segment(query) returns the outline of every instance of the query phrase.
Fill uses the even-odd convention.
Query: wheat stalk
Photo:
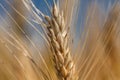
[[[52,13],[52,17],[51,18],[47,16],[45,16],[45,18],[48,24],[45,25],[47,25],[48,35],[48,36],[50,40],[50,44],[51,50],[53,54],[54,58],[52,59],[54,59],[55,67],[57,71],[57,73],[60,79],[61,78],[63,80],[73,80],[74,68],[75,68],[74,65],[70,52],[68,42],[69,44],[69,36],[68,32],[69,34],[68,30],[69,31],[67,27],[66,26],[64,19],[64,16],[62,12],[61,11],[61,15],[60,12],[57,7],[55,3],[53,9]]]

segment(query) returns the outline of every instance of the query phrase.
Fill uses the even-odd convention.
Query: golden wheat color
[[[47,16],[45,16],[46,20],[47,20],[48,24],[45,25],[47,25],[48,33],[48,34],[50,41],[49,40],[50,44],[51,50],[54,56],[54,61],[57,72],[59,76],[62,80],[71,80],[74,76],[73,77],[74,73],[73,75],[74,71],[74,67],[73,60],[72,60],[70,52],[68,43],[69,41],[68,42],[69,38],[68,31],[69,31],[64,21],[64,15],[61,11],[61,15],[56,5],[54,5],[52,13],[52,17],[51,19]]]
[[[32,0],[22,0],[18,1],[16,0],[8,1],[10,0],[0,1],[0,9],[1,9],[5,15],[1,13],[0,14],[0,70],[0,80],[120,80],[120,26],[119,22],[120,20],[120,6],[119,1],[115,3],[108,7],[108,11],[104,11],[99,4],[94,2],[89,5],[86,11],[86,15],[82,20],[82,24],[80,28],[80,35],[78,32],[79,21],[80,15],[79,16],[80,0],[52,0],[52,3],[50,7],[49,1],[45,0],[44,1],[48,9],[47,10],[48,14],[44,13],[44,11],[38,9]],[[29,31],[26,27],[33,29]],[[34,33],[35,31],[38,36],[37,37]],[[32,33],[34,36],[30,37]],[[19,5],[20,2],[21,8]],[[25,14],[29,14],[29,16]],[[74,30],[77,29],[77,31]]]

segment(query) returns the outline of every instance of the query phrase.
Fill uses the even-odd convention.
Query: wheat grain
[[[74,64],[70,53],[68,42],[69,44],[69,36],[68,32],[69,34],[68,30],[69,31],[66,27],[67,26],[64,21],[64,15],[61,11],[61,15],[60,12],[57,7],[55,3],[53,9],[52,13],[52,17],[51,18],[47,16],[45,16],[45,20],[46,19],[48,24],[46,24],[47,26],[48,33],[50,41],[51,50],[53,54],[54,58],[55,68],[57,69],[57,73],[60,79],[61,77],[61,80],[73,80],[74,78],[73,79],[74,71],[74,67],[75,69]]]

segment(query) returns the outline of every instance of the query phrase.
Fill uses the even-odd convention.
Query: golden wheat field
[[[105,5],[106,1],[110,2],[112,0],[0,0],[0,80],[120,80],[120,4],[119,0],[117,0],[108,5]],[[86,1],[87,5],[88,6],[84,6],[83,1]],[[102,3],[99,2],[102,1]]]

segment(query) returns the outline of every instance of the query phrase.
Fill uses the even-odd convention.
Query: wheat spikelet
[[[68,30],[69,31],[67,27],[65,26],[67,26],[64,21],[64,15],[61,11],[61,15],[60,12],[57,7],[56,4],[55,4],[53,8],[52,15],[52,17],[50,18],[47,16],[45,16],[46,19],[48,23],[47,25],[48,33],[49,36],[51,49],[54,57],[54,60],[55,66],[57,70],[57,72],[59,76],[62,80],[73,80],[74,78],[73,79],[74,67],[75,69],[74,65],[70,52],[68,42],[69,44],[69,36],[68,32],[69,34]]]

